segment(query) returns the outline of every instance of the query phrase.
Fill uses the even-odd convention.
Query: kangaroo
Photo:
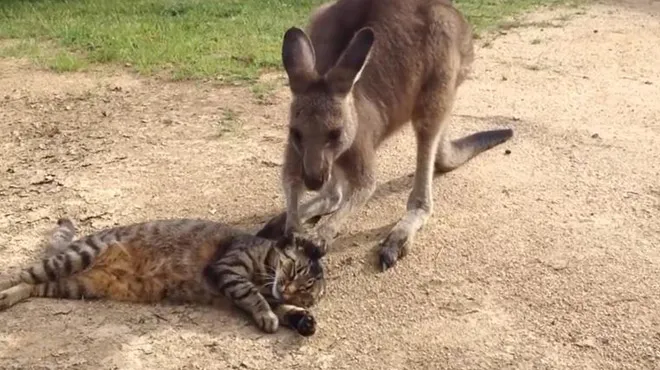
[[[296,27],[289,28],[283,36],[282,59],[292,95],[289,116],[289,130],[281,179],[286,201],[286,211],[270,220],[259,232],[260,236],[275,237],[280,233],[297,236],[325,251],[336,237],[347,217],[365,204],[374,192],[376,184],[375,168],[377,148],[410,120],[415,133],[417,152],[413,186],[407,202],[407,210],[379,246],[380,267],[385,271],[408,253],[416,234],[426,222],[433,210],[432,181],[434,172],[447,172],[457,168],[477,155],[510,139],[514,130],[504,129],[477,132],[451,141],[447,135],[450,114],[459,88],[469,73],[474,57],[471,25],[449,0],[338,0],[321,5],[312,12],[306,31]],[[315,197],[301,204],[301,196],[305,190],[319,192]],[[302,224],[313,219],[319,220],[312,230],[303,233]]]

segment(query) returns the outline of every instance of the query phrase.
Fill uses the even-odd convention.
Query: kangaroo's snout
[[[302,176],[304,184],[309,191],[316,191],[320,190],[329,178],[330,173],[330,169],[332,165],[326,153],[322,150],[315,150],[312,148],[307,148],[303,156],[303,171]]]

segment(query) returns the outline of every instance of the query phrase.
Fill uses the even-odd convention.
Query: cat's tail
[[[50,258],[63,251],[72,243],[76,233],[76,228],[74,222],[69,218],[60,218],[57,222],[57,226],[53,229],[51,229],[45,237],[45,249],[46,247],[45,256],[46,258]],[[22,279],[19,275],[14,275],[16,276],[7,277],[0,279],[0,291],[10,288],[21,283]]]
[[[53,235],[50,249],[53,253],[42,260],[23,270],[20,274],[20,280],[25,283],[34,285],[61,279],[83,270],[91,266],[97,257],[105,252],[110,245],[117,242],[115,235],[112,233],[97,233],[86,236],[72,242],[75,232],[75,228],[70,220],[65,219],[61,222],[58,222],[58,228]]]
[[[73,220],[67,217],[58,219],[56,228],[50,232],[46,248],[45,256],[50,257],[62,251],[72,243],[77,230]]]

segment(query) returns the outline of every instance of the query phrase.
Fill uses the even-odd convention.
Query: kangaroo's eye
[[[328,132],[328,141],[332,143],[336,143],[340,138],[342,134],[342,130],[340,129],[334,129]]]
[[[295,128],[291,128],[290,131],[290,135],[294,142],[295,143],[299,145],[302,139],[302,135],[299,130]]]

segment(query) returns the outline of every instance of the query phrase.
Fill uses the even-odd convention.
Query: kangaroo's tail
[[[435,163],[435,170],[440,173],[452,171],[476,156],[483,152],[507,141],[513,136],[513,130],[509,129],[501,129],[499,130],[482,131],[454,140],[441,142],[438,151]]]

